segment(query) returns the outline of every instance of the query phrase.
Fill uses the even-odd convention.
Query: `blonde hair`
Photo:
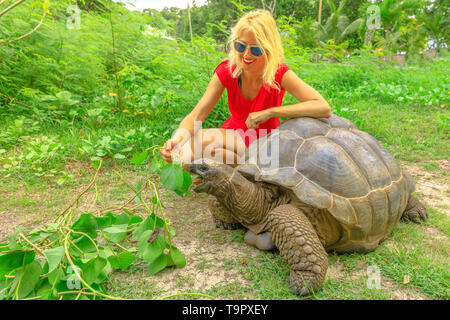
[[[281,38],[274,19],[269,11],[260,9],[256,9],[249,12],[242,16],[235,26],[231,30],[231,34],[228,43],[230,50],[228,58],[229,58],[229,66],[232,73],[233,77],[237,77],[242,74],[242,63],[238,58],[239,53],[235,49],[233,44],[242,34],[244,30],[248,30],[252,31],[257,41],[257,45],[261,46],[264,50],[263,56],[266,62],[262,76],[264,84],[281,91],[281,85],[275,81],[275,75],[279,65],[283,62],[284,56],[284,51],[282,45]],[[233,72],[232,68],[235,64],[236,67]]]

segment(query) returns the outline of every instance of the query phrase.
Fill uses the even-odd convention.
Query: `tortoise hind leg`
[[[429,217],[426,209],[424,205],[418,199],[411,195],[409,198],[406,208],[402,215],[401,220],[406,221],[412,221],[416,223],[420,223],[424,221],[428,220]]]
[[[279,206],[270,212],[268,216],[268,228],[275,244],[279,250],[281,256],[285,259],[291,270],[289,282],[293,293],[301,295],[306,295],[318,289],[324,281],[328,265],[328,259],[327,254],[323,246],[318,237],[314,228],[308,219],[301,210],[294,206],[288,204]]]
[[[232,230],[242,228],[242,226],[231,214],[214,196],[209,196],[208,203],[209,208],[212,215],[213,221],[217,228],[228,230]]]

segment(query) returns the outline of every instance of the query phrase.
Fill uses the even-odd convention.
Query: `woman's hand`
[[[164,149],[160,149],[160,153],[163,159],[166,163],[172,163],[172,157],[171,153],[174,148],[181,142],[183,137],[181,136],[180,136],[177,138],[167,140],[165,144],[164,145]]]
[[[250,113],[245,123],[248,129],[254,129],[258,128],[259,125],[267,121],[272,117],[270,113],[269,109]]]

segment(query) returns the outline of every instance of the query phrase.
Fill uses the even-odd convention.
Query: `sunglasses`
[[[264,52],[264,51],[261,47],[254,45],[252,45],[248,47],[250,47],[250,51],[253,56],[258,57],[262,56]],[[239,41],[235,41],[234,44],[234,46],[237,52],[242,53],[245,51],[248,45]]]

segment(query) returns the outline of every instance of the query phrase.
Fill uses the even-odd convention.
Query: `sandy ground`
[[[420,165],[416,164],[406,166],[407,170],[412,174],[416,182],[416,192],[420,199],[428,205],[448,214],[450,209],[450,161],[446,160],[439,160],[439,170],[428,171],[423,168],[424,164]]]

